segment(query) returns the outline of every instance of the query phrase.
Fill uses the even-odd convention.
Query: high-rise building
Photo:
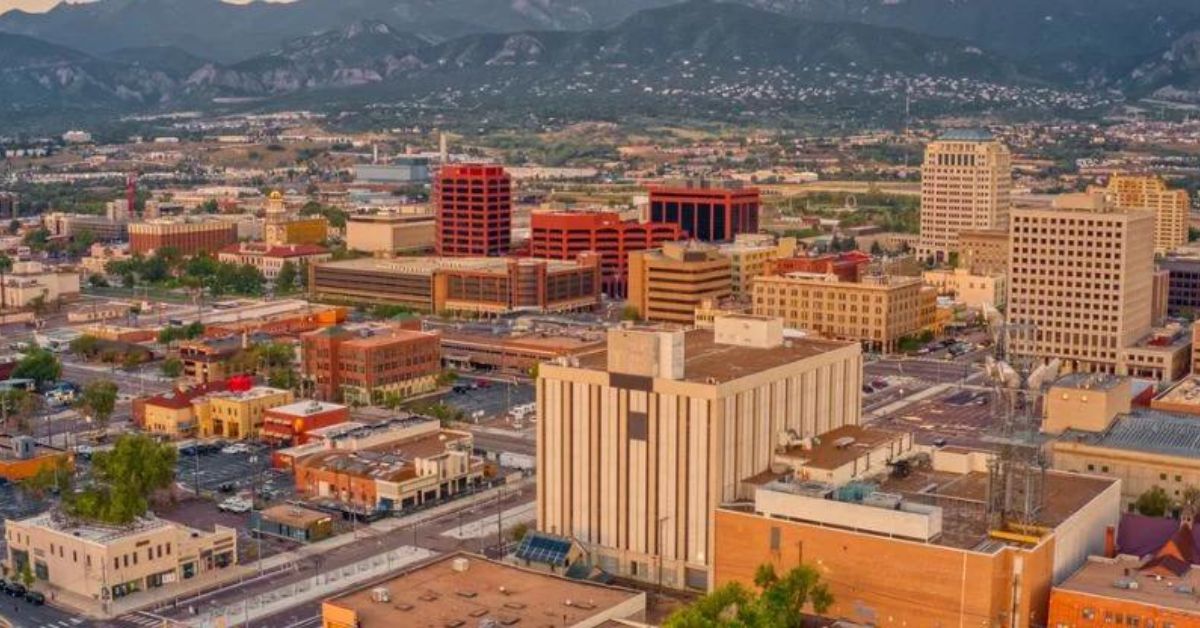
[[[649,188],[649,221],[657,223],[673,223],[679,225],[690,237],[700,241],[713,242],[732,241],[738,233],[756,233],[759,228],[760,194],[758,188],[742,187],[738,182],[716,183],[701,179],[696,179]]]
[[[511,178],[504,168],[496,165],[461,164],[443,166],[438,173],[433,190],[433,203],[436,210],[437,237],[436,244],[438,254],[442,256],[465,257],[505,256],[510,249],[512,204]]]
[[[773,235],[744,233],[737,235],[732,243],[724,244],[719,247],[719,252],[730,260],[732,277],[732,293],[736,296],[749,295],[753,279],[766,273],[771,264],[776,261],[785,261],[794,257],[797,249],[797,239],[792,237],[777,238]]]
[[[580,253],[595,252],[600,256],[603,291],[612,296],[625,296],[627,287],[628,261],[630,252],[655,248],[666,242],[678,240],[682,237],[682,231],[677,225],[664,223],[640,223],[633,221],[623,221],[617,212],[536,212],[531,215],[531,256],[537,258],[563,260],[575,260]]]
[[[1022,330],[1013,342],[1013,350],[1019,354],[1062,359],[1068,370],[1115,373],[1123,352],[1151,332],[1154,229],[1154,214],[1148,211],[1121,209],[1110,204],[1103,193],[1059,195],[1050,208],[1022,208],[1012,211],[1008,322]]]
[[[706,299],[717,303],[730,296],[732,288],[731,261],[719,252],[715,246],[695,241],[664,243],[662,249],[634,252],[629,255],[629,287],[628,304],[636,309],[640,317],[646,320],[690,324],[695,322],[695,311]]]
[[[919,255],[942,261],[949,260],[951,252],[957,252],[959,234],[965,230],[1004,228],[1007,224],[1012,183],[1011,157],[1008,149],[985,130],[952,130],[927,146],[922,170]]]
[[[1188,243],[1188,220],[1190,203],[1187,191],[1182,189],[1169,189],[1162,178],[1154,176],[1113,175],[1105,188],[1089,188],[1090,192],[1101,191],[1109,195],[1110,201],[1117,207],[1125,209],[1142,209],[1155,212],[1154,246],[1156,254],[1163,255]]]
[[[863,355],[856,344],[809,339],[784,340],[781,320],[750,316],[716,317],[714,330],[669,330],[658,328],[610,329],[606,352],[540,365],[537,383],[537,523],[540,531],[575,538],[589,550],[593,563],[612,574],[675,587],[708,588],[714,553],[714,512],[718,506],[750,496],[749,479],[771,472],[775,449],[790,438],[805,439],[860,420]]]

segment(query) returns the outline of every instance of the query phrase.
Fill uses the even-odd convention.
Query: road
[[[26,602],[5,596],[0,596],[0,616],[10,621],[14,628],[80,628],[89,627],[94,625],[91,621],[51,606],[35,606]]]

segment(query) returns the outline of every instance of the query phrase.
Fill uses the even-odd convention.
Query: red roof
[[[190,407],[192,400],[209,393],[226,390],[224,382],[214,382],[183,390],[177,390],[168,394],[153,396],[146,400],[146,404],[161,407],[173,409],[182,409]]]

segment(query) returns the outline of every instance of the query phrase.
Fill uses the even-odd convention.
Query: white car
[[[244,444],[232,444],[234,445],[229,445],[221,449],[221,454],[242,454],[250,452],[250,448]]]
[[[253,506],[250,500],[239,497],[230,497],[223,501],[218,505],[218,509],[222,511],[236,513],[242,513],[249,512]]]

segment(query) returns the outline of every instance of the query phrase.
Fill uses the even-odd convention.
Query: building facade
[[[436,239],[436,221],[432,215],[379,214],[375,215],[352,216],[347,220],[346,231],[346,245],[348,249],[371,253],[392,254],[407,252],[433,250]]]
[[[691,238],[706,242],[729,242],[739,233],[757,233],[759,229],[760,195],[758,188],[743,187],[737,182],[720,183],[698,179],[649,187],[649,221],[653,223],[670,223],[678,225]]]
[[[248,265],[258,269],[269,280],[275,280],[286,262],[291,262],[299,274],[303,269],[302,265],[328,261],[333,257],[327,248],[313,244],[272,245],[264,243],[244,242],[227,246],[221,249],[218,255],[219,261]]]
[[[264,423],[259,437],[275,446],[287,447],[301,445],[309,442],[309,432],[315,430],[344,423],[350,419],[349,407],[343,405],[310,400],[298,402],[268,409],[264,415]]]
[[[309,265],[309,293],[312,298],[362,303],[375,303],[403,305],[425,313],[466,312],[482,315],[498,315],[516,311],[539,312],[559,312],[591,310],[599,304],[601,278],[598,258],[592,254],[584,254],[573,262],[525,259],[420,257],[389,259],[360,259]]]
[[[486,257],[507,255],[511,244],[512,196],[511,176],[501,167],[494,165],[472,164],[442,165],[434,182],[433,201],[436,212],[436,248],[438,255],[450,257]]]
[[[257,386],[246,391],[214,393],[193,402],[199,428],[199,436],[203,438],[216,438],[230,440],[244,440],[258,437],[263,426],[266,411],[272,408],[292,403],[294,399],[292,391],[261,386]]]
[[[696,309],[706,300],[720,301],[732,295],[732,266],[729,259],[721,254],[715,246],[695,241],[666,243],[658,250],[631,253],[629,261],[629,293],[627,303],[637,310],[639,316],[644,320],[690,324],[694,323]]]
[[[995,229],[972,229],[959,231],[958,239],[959,266],[975,273],[1001,273],[1007,270],[1009,257],[1010,235],[1007,228]]]
[[[776,260],[781,262],[794,258],[797,250],[797,242],[795,238],[786,237],[778,239],[774,236],[765,234],[738,234],[732,243],[724,244],[719,247],[719,252],[730,260],[732,281],[731,288],[733,296],[745,296],[749,295],[753,278],[766,274],[769,263]]]
[[[1188,223],[1191,204],[1187,191],[1183,189],[1170,189],[1160,176],[1135,176],[1118,174],[1112,176],[1105,188],[1092,188],[1091,191],[1103,191],[1115,206],[1123,209],[1152,211],[1155,215],[1154,250],[1157,255],[1165,255],[1178,248],[1186,245],[1188,241]]]
[[[594,564],[612,574],[676,588],[708,589],[714,552],[714,513],[719,504],[738,499],[743,481],[770,470],[773,450],[787,434],[810,437],[860,421],[862,358],[858,345],[806,339],[784,342],[781,321],[747,316],[717,317],[714,330],[611,329],[606,352],[581,358],[578,365],[544,363],[537,378],[537,528],[543,532],[574,538],[588,548]]]
[[[941,261],[949,261],[951,252],[958,253],[959,234],[965,230],[1006,228],[1011,201],[1012,175],[1010,150],[985,131],[952,130],[927,146],[922,170],[919,255]]]
[[[922,276],[925,283],[936,288],[939,294],[952,297],[955,301],[969,308],[978,309],[989,307],[1004,309],[1007,293],[1007,277],[1001,272],[981,274],[972,273],[966,266],[953,269],[937,269],[924,272]]]
[[[102,527],[71,523],[49,513],[23,520],[6,522],[7,560],[11,573],[19,573],[27,564],[38,582],[88,600],[115,600],[136,593],[190,580],[207,573],[233,566],[237,563],[237,530],[218,525],[212,533],[192,529],[161,519],[144,519],[122,528]]]
[[[321,399],[342,401],[349,403],[379,404],[390,394],[406,397],[435,390],[441,369],[441,347],[438,335],[392,327],[355,331],[339,327],[331,327],[302,336],[302,370],[305,378],[314,384],[314,394]]]
[[[158,219],[150,221],[129,224],[130,253],[147,255],[164,248],[172,248],[186,256],[195,255],[202,252],[213,254],[228,245],[237,242],[237,225],[217,220]]]
[[[920,278],[889,276],[867,276],[858,282],[841,281],[833,274],[793,273],[785,276],[764,276],[754,280],[751,293],[754,315],[781,317],[790,326],[810,330],[828,338],[858,341],[872,351],[894,352],[903,338],[933,328],[937,320],[936,289],[926,286]]]
[[[1020,354],[1062,359],[1067,370],[1116,373],[1122,350],[1131,347],[1151,331],[1154,228],[1154,215],[1148,211],[1116,209],[1101,194],[1073,194],[1056,197],[1053,208],[1023,208],[1013,211],[1007,320],[1011,323],[1028,331],[1013,342],[1013,350]]]
[[[575,259],[582,253],[593,252],[600,256],[603,291],[611,296],[625,296],[627,289],[629,256],[631,252],[656,248],[666,242],[680,240],[684,235],[677,224],[624,221],[617,212],[534,212],[531,217],[530,253],[531,257],[567,261]]]

